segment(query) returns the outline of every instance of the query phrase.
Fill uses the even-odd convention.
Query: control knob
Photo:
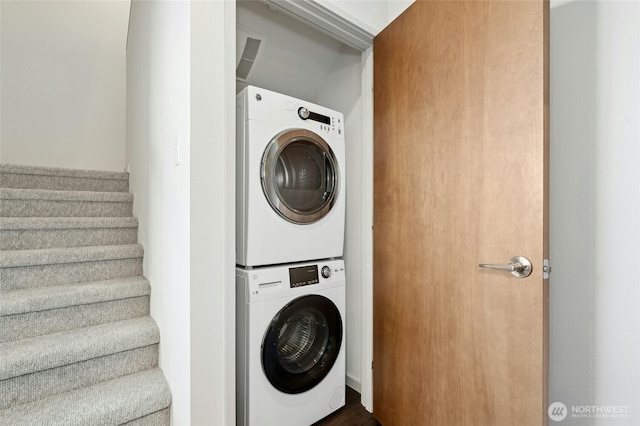
[[[310,114],[309,110],[305,107],[300,107],[298,110],[298,114],[301,119],[305,120],[309,118]]]
[[[329,278],[331,275],[331,269],[327,266],[323,266],[321,270],[321,274],[324,279]]]

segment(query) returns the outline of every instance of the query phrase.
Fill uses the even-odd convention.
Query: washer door
[[[261,166],[261,180],[264,193],[273,209],[285,219],[298,224],[307,224],[317,221],[326,215],[334,205],[339,188],[339,171],[337,162],[333,152],[325,140],[314,132],[302,129],[282,131],[270,141],[263,155]]]
[[[343,327],[341,316],[335,304],[326,297],[319,295],[307,295],[293,300],[275,315],[266,331],[262,344],[262,365],[269,382],[280,391],[290,394],[302,393],[314,387],[323,380],[332,368],[339,354],[342,341]]]

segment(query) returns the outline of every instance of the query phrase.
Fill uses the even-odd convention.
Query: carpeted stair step
[[[138,220],[132,217],[0,217],[0,250],[18,250],[60,247],[74,247],[133,244],[137,242]]]
[[[0,188],[0,216],[7,217],[119,217],[132,216],[133,195],[128,193],[112,192],[65,191],[55,190]]]
[[[46,399],[16,406],[5,410],[0,410],[0,426],[31,426],[36,425],[59,426],[84,426],[88,425],[169,426],[169,406],[171,402],[171,394],[167,383],[160,369],[155,368],[104,382],[88,387],[52,396]]]
[[[156,324],[150,316],[109,323],[31,338],[7,342],[0,344],[0,408],[5,408],[38,400],[55,394],[93,385],[108,380],[156,367],[158,359],[159,332]]]
[[[114,279],[142,275],[142,264],[143,250],[141,246],[137,244],[125,245],[101,246],[72,248],[57,248],[30,250],[3,251],[0,255],[0,292],[4,292],[27,288],[60,285]]]
[[[128,173],[35,167],[0,164],[0,426],[41,425],[88,425],[169,426],[171,395],[168,385],[158,366],[159,329],[149,314],[150,284],[142,275],[143,248],[137,244],[138,220],[132,217],[133,195],[128,193]]]
[[[24,289],[3,293],[0,299],[0,343],[85,327],[149,315],[150,284],[143,276],[95,282]]]
[[[129,192],[128,179],[128,172],[119,172],[84,170],[69,169],[0,164],[0,187],[10,188],[41,189],[76,191],[121,192]]]

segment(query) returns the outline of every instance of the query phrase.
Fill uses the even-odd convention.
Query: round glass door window
[[[284,218],[292,222],[302,224],[312,223],[324,217],[331,209],[336,201],[339,188],[339,171],[337,162],[333,152],[325,140],[313,132],[301,129],[283,131],[272,139],[264,152],[261,164],[261,176],[263,191],[273,209]]]
[[[272,320],[265,334],[262,346],[262,365],[269,382],[280,391],[290,394],[302,393],[314,387],[323,380],[330,371],[338,357],[342,341],[343,327],[341,316],[335,304],[326,297],[318,295],[308,295],[295,299],[284,307]]]

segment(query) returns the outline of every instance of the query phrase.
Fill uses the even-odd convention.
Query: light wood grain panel
[[[542,1],[520,2],[450,2],[418,1],[376,38],[374,45],[375,136],[374,162],[374,415],[387,425],[524,425],[546,423],[547,287],[540,268],[546,252],[547,134],[548,4]],[[531,258],[535,273],[521,280],[507,273],[478,269],[478,263],[505,263],[516,254]]]

